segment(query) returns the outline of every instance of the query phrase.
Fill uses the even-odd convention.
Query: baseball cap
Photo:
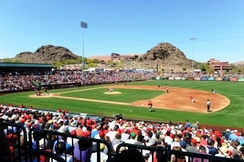
[[[130,136],[133,138],[137,137],[135,136],[137,135],[133,132],[131,132]]]
[[[191,141],[192,144],[197,144],[197,142],[195,138],[192,138]]]

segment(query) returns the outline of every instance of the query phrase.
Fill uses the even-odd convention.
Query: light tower
[[[80,25],[83,30],[83,36],[82,34],[83,40],[82,53],[82,74],[84,77],[84,29],[87,29],[88,25],[86,22],[81,21],[80,24]]]

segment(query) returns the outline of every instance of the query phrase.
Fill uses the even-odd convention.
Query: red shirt
[[[152,102],[150,101],[148,104],[148,106],[152,106]]]

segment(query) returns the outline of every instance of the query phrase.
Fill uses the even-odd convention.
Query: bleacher
[[[9,145],[10,155],[3,160],[14,161],[29,161],[27,162],[36,161],[46,162],[57,161],[72,161],[79,162],[87,156],[89,157],[92,153],[94,153],[102,151],[100,146],[103,144],[106,146],[107,150],[106,154],[108,159],[114,160],[112,158],[125,150],[135,149],[138,150],[143,158],[147,158],[146,157],[145,151],[153,157],[149,160],[152,162],[157,161],[157,162],[164,161],[172,161],[172,155],[176,157],[176,162],[178,156],[182,156],[186,157],[187,161],[195,161],[192,159],[196,158],[200,159],[204,161],[214,162],[219,161],[227,162],[231,161],[235,162],[240,160],[232,158],[227,158],[215,156],[208,154],[203,154],[187,152],[173,150],[166,146],[158,145],[151,146],[131,144],[123,142],[120,143],[114,151],[110,143],[102,139],[98,139],[73,135],[70,133],[62,133],[57,131],[33,126],[30,130],[26,129],[23,124],[12,123],[8,121],[3,122],[4,132]],[[62,140],[67,142],[68,140],[72,147],[65,149],[62,155],[56,156],[58,155],[55,150],[55,140]],[[101,154],[96,154],[96,161],[100,162]],[[161,154],[161,157],[157,156],[157,154]],[[50,144],[51,140],[54,143]],[[86,160],[90,162],[90,159]]]

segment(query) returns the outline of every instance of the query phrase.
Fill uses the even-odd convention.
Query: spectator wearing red
[[[80,124],[77,129],[76,132],[77,136],[87,137],[86,136],[86,130],[85,132],[86,128],[82,125]]]
[[[109,127],[106,123],[103,127],[103,131],[105,135],[106,134],[108,133],[108,129]]]
[[[134,126],[134,128],[130,131],[133,132],[136,134],[137,137],[139,135],[139,131],[138,126]]]

